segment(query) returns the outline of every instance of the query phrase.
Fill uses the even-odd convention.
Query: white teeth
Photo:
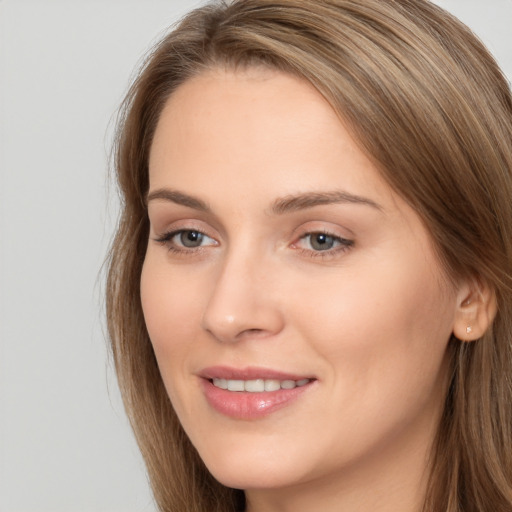
[[[286,389],[292,389],[296,387],[296,385],[295,381],[291,380],[285,380],[281,382],[281,388]]]
[[[227,383],[227,389],[230,391],[244,391],[244,381],[242,380],[228,380]]]
[[[280,381],[279,380],[275,380],[269,379],[270,380],[265,380],[265,391],[276,391],[280,389],[281,387]]]
[[[258,379],[256,380],[251,380],[245,381],[245,391],[250,392],[260,392],[264,391],[264,380],[262,379]]]
[[[225,379],[214,379],[214,385],[222,389],[228,389],[228,381]]]
[[[297,381],[291,380],[285,380],[281,381],[274,379],[269,379],[239,380],[234,380],[214,378],[213,381],[214,386],[226,390],[240,392],[250,392],[277,391],[280,389],[291,389],[303,386],[309,383],[311,379],[306,378]]]

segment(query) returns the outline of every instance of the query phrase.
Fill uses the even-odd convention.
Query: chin
[[[300,466],[295,462],[286,464],[280,455],[269,453],[261,453],[257,454],[245,452],[243,456],[229,455],[217,457],[213,460],[204,460],[207,468],[216,480],[228,487],[238,489],[268,489],[285,487],[301,480],[303,475],[298,470]]]
[[[225,486],[230,488],[246,490],[257,489],[271,489],[287,487],[295,482],[295,479],[291,480],[288,473],[280,472],[270,472],[263,470],[248,469],[243,472],[239,471],[234,471],[230,469],[221,469],[215,468],[211,473],[215,479]],[[283,474],[287,474],[287,478],[283,478]]]

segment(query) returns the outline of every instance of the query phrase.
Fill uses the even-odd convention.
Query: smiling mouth
[[[214,410],[223,415],[238,420],[257,420],[263,418],[280,409],[287,407],[316,387],[317,378],[298,374],[292,374],[270,369],[256,367],[234,368],[223,366],[204,368],[199,376],[202,383],[202,389],[207,402]]]
[[[295,388],[304,386],[311,382],[314,379],[307,378],[296,380],[259,379],[243,380],[236,380],[220,378],[212,378],[214,379],[209,379],[212,384],[219,389],[236,392],[244,392],[255,393],[270,392],[282,390],[290,390]]]

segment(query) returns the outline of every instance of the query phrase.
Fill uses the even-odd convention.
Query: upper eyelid
[[[303,234],[296,239],[296,242],[293,242],[292,246],[293,245],[304,239],[309,236],[321,234],[321,235],[325,235],[334,239],[340,242],[345,246],[349,246],[354,244],[354,240],[352,238],[348,238],[328,231],[316,230],[314,231],[308,231]]]
[[[170,240],[179,234],[185,232],[189,232],[191,231],[199,233],[205,237],[218,242],[214,237],[205,232],[205,230],[199,229],[192,227],[187,228],[183,228],[169,229],[164,231],[161,235],[157,235],[157,239],[161,239],[166,238],[164,239]]]
[[[192,228],[193,229],[189,229],[185,228],[187,229],[178,229],[171,232],[172,236],[173,237],[185,232],[196,232],[200,234],[204,237],[214,241],[217,242],[217,240],[205,232],[201,230]]]
[[[159,215],[157,214],[153,216],[148,215],[150,228],[150,233],[161,234],[179,231],[190,230],[196,230],[212,238],[217,239],[223,236],[223,231],[222,226],[219,226],[200,216],[193,216],[189,217],[185,216],[173,217],[175,216]]]
[[[299,235],[299,238],[315,234],[324,234],[336,238],[344,240],[349,240],[350,238],[341,234],[335,232],[335,230],[325,229],[320,228],[316,229],[308,229],[304,230],[302,234]]]
[[[196,231],[215,239],[215,235],[212,236],[212,232],[216,233],[217,231],[211,228],[207,228],[204,221],[197,219],[182,219],[166,222],[155,219],[152,221],[150,217],[149,221],[150,227],[150,232],[155,233],[158,237],[160,232],[162,235],[184,231]]]
[[[352,241],[355,236],[352,231],[339,225],[317,221],[306,223],[294,231],[294,238],[297,240],[306,236],[314,234],[324,234],[342,240],[347,240]],[[312,226],[307,224],[313,224]]]

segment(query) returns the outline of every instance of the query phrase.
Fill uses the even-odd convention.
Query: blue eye
[[[204,234],[198,231],[192,230],[184,230],[177,233],[172,237],[173,240],[177,238],[182,246],[189,248],[193,248],[201,246],[205,236]]]
[[[207,246],[214,246],[218,243],[213,239],[200,231],[193,229],[183,229],[179,230],[173,231],[164,234],[155,240],[168,248],[169,251],[178,252],[188,252],[188,250],[198,249]]]
[[[340,250],[345,250],[353,245],[353,241],[323,232],[314,232],[312,233],[308,233],[301,237],[298,245],[302,250],[310,252],[312,254],[325,252],[326,253],[331,254]]]
[[[331,249],[335,246],[336,238],[330,235],[323,233],[315,233],[307,235],[311,248],[317,251],[323,251]]]

